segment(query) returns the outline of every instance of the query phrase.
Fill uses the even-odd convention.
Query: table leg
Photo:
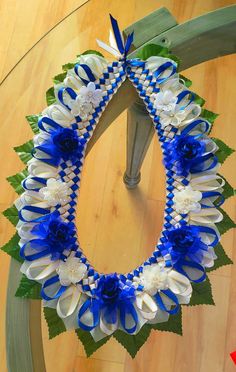
[[[127,161],[126,170],[123,177],[125,185],[130,189],[135,188],[140,181],[141,177],[140,169],[154,133],[154,129],[152,121],[148,113],[142,100],[140,98],[133,104],[132,104],[128,110],[127,119]]]

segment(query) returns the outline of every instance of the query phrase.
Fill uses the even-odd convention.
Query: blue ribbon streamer
[[[121,54],[125,59],[126,57],[132,44],[134,35],[133,31],[132,33],[128,35],[126,40],[125,45],[124,45],[120,30],[118,24],[117,20],[110,14],[110,18],[113,31],[117,46],[118,49]]]

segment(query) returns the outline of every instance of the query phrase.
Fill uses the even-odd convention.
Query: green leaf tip
[[[79,329],[81,328],[75,330],[77,336],[83,345],[87,357],[91,356],[92,354],[102,346],[109,340],[111,336],[108,336],[104,338],[99,341],[95,342],[90,332]]]
[[[19,243],[20,239],[19,235],[16,232],[11,239],[2,247],[1,246],[1,250],[8,254],[9,255],[13,258],[17,260],[17,261],[22,263],[23,261],[23,259],[21,258],[19,253],[20,251]]]
[[[37,282],[29,279],[23,274],[19,286],[16,291],[15,296],[18,297],[30,299],[41,299],[40,293],[41,289],[41,285]]]
[[[214,246],[215,255],[216,253],[217,258],[214,262],[214,266],[210,268],[207,268],[206,271],[209,272],[213,271],[223,266],[229,265],[234,263],[233,262],[227,255],[224,250],[222,245],[219,242],[215,248]]]
[[[192,283],[193,291],[191,299],[189,305],[192,306],[205,304],[208,305],[215,305],[212,293],[211,284],[208,277],[206,277],[205,281],[198,283]]]
[[[28,170],[26,169],[24,169],[24,170],[12,176],[7,177],[7,180],[16,192],[16,193],[21,194],[24,192],[24,188],[22,186],[22,181],[26,178],[28,174]]]
[[[49,338],[50,339],[51,339],[66,331],[66,328],[62,320],[58,315],[56,309],[46,307],[43,308],[44,314],[44,316],[48,326]]]
[[[30,140],[28,141],[22,145],[13,148],[18,155],[24,164],[28,164],[27,163],[31,158],[32,160],[32,150],[34,146],[33,141],[34,140]]]

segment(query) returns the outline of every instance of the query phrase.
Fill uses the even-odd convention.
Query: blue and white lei
[[[42,286],[41,294],[44,306],[55,308],[67,329],[82,329],[91,333],[96,342],[119,329],[129,334],[137,334],[145,323],[154,324],[167,321],[169,316],[178,312],[181,304],[188,304],[192,294],[192,284],[206,280],[205,269],[213,266],[216,258],[214,248],[219,241],[220,235],[216,225],[224,217],[217,208],[223,201],[222,193],[225,181],[218,174],[219,163],[215,154],[218,148],[215,142],[207,136],[212,125],[201,115],[202,109],[194,100],[194,94],[186,88],[184,82],[177,72],[177,65],[172,59],[156,56],[151,57],[144,61],[139,59],[128,60],[127,54],[133,39],[132,33],[124,43],[115,20],[111,19],[115,38],[110,47],[99,41],[100,45],[119,59],[110,63],[96,54],[81,55],[76,65],[67,72],[64,81],[54,87],[56,102],[45,109],[38,122],[39,132],[34,138],[33,158],[28,161],[28,175],[22,184],[25,191],[15,203],[19,213],[17,228],[20,239],[20,254],[24,261],[20,270],[30,279],[39,282]],[[82,169],[87,145],[108,103],[127,78],[135,87],[146,106],[161,145],[166,175],[166,203],[162,233],[152,255],[140,266],[125,275],[114,273],[107,275],[97,272],[86,258],[79,244],[74,222]]]

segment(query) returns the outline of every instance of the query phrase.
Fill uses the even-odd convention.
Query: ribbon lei
[[[110,33],[110,39],[109,37],[110,45],[108,45],[103,42],[99,40],[97,40],[98,45],[105,50],[116,57],[126,60],[126,58],[132,43],[133,42],[134,32],[133,32],[127,36],[125,43],[122,34],[120,31],[117,20],[113,18],[111,14],[110,13],[110,17],[113,33]]]

